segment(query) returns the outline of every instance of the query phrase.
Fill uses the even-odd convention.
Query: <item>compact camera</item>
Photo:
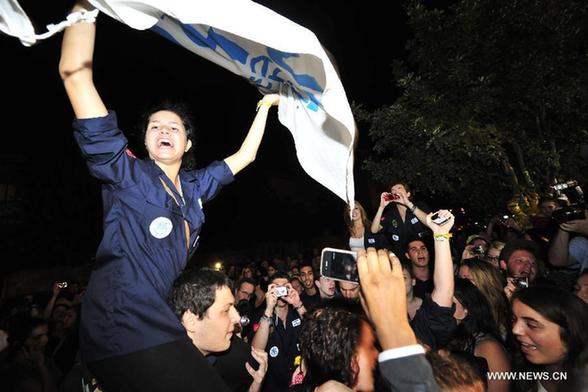
[[[399,195],[391,193],[386,193],[384,196],[384,200],[387,201],[398,200],[400,198]]]
[[[572,180],[566,182],[554,184],[550,187],[557,198],[558,197],[565,194],[570,202],[569,205],[554,210],[552,217],[559,223],[565,223],[574,220],[585,219],[585,212],[586,206],[584,200],[584,193],[576,180]]]
[[[68,287],[68,283],[65,281],[64,282],[60,282],[56,285],[61,289],[63,289]]]
[[[278,298],[283,297],[288,295],[288,287],[284,286],[279,286],[275,287],[275,293]]]

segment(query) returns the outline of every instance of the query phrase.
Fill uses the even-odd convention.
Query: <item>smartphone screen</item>
[[[357,256],[356,252],[345,250],[330,248],[326,248],[322,250],[321,261],[321,275],[336,280],[359,283],[359,277],[357,267],[357,262],[356,260]]]

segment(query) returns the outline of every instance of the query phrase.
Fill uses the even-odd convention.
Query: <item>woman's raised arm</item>
[[[66,29],[63,38],[59,68],[59,72],[76,117],[79,119],[100,117],[105,116],[108,112],[93,83],[92,70],[92,65],[96,27],[94,23],[79,23]],[[79,1],[71,11],[90,10],[94,7],[84,1]]]

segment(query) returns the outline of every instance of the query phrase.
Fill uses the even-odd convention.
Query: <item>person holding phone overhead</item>
[[[163,105],[150,112],[146,122],[144,142],[148,153],[148,159],[136,159],[127,149],[127,140],[118,127],[116,114],[106,108],[93,82],[92,68],[95,28],[94,23],[83,23],[68,27],[64,33],[59,71],[76,118],[74,122],[75,136],[92,175],[103,182],[104,235],[97,252],[96,262],[83,303],[80,336],[82,358],[103,389],[110,391],[192,391],[197,384],[199,390],[225,391],[226,387],[188,338],[183,327],[165,301],[171,286],[195,251],[204,217],[202,205],[214,197],[222,187],[233,180],[233,176],[254,160],[263,135],[269,108],[279,102],[279,95],[267,95],[259,102],[257,114],[241,147],[235,154],[199,170],[183,170],[184,158],[193,146],[193,129],[182,108],[176,105]],[[74,11],[92,8],[88,3],[80,2],[74,6]]]

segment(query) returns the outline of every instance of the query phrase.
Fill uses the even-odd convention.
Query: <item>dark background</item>
[[[2,56],[2,141],[0,145],[0,235],[1,272],[6,272],[33,266],[73,265],[89,263],[101,237],[100,184],[89,176],[72,137],[71,123],[73,115],[57,72],[61,34],[30,48],[22,46],[16,38],[0,35],[0,52]],[[98,25],[94,70],[95,83],[106,105],[117,112],[121,128],[130,140],[132,150],[140,151],[136,128],[143,109],[153,102],[165,97],[186,101],[194,111],[194,121],[198,129],[196,149],[198,167],[217,159],[222,159],[237,150],[253,118],[256,103],[261,96],[247,81],[201,58],[149,31],[136,31],[101,14]],[[202,233],[199,254],[223,250],[246,250],[258,254],[268,253],[296,244],[301,248],[313,247],[317,238],[331,238],[335,243],[344,239],[343,201],[310,178],[299,166],[290,132],[278,122],[276,114],[271,114],[266,133],[255,163],[239,174],[236,181],[205,207],[207,220]],[[404,56],[404,46],[409,35],[403,10],[397,2],[384,3],[373,0],[359,2],[303,1],[259,2],[314,32],[322,43],[335,57],[349,101],[373,108],[393,101],[397,94],[392,78],[391,62]],[[379,189],[361,169],[361,162],[372,149],[366,127],[360,127],[359,142],[356,152],[356,198],[365,205],[370,215],[375,211]],[[36,25],[36,32],[45,32],[45,24],[61,22],[73,2],[63,0],[47,2],[20,0],[21,4]]]

